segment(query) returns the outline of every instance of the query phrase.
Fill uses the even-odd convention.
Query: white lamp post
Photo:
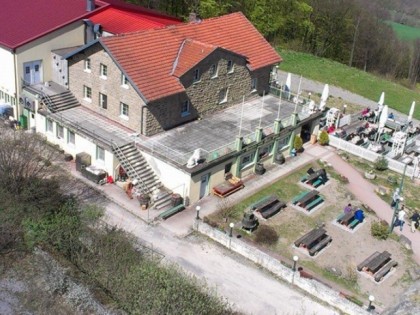
[[[199,214],[201,207],[200,206],[196,206],[196,220],[199,220],[200,219]]]
[[[299,259],[300,258],[296,255],[294,255],[293,258],[293,267],[292,269],[295,273],[296,269],[296,266],[297,262]]]
[[[369,295],[369,299],[368,297],[369,301],[368,309],[369,313],[373,308],[372,303],[374,302],[375,298],[373,295]]]
[[[233,236],[233,232],[234,224],[232,221],[229,225],[230,228],[229,237],[232,237]]]

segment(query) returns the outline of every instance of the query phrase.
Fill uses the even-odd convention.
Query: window
[[[75,133],[72,131],[68,130],[68,134],[67,143],[70,144],[75,145]]]
[[[97,146],[96,149],[96,159],[103,162],[105,161],[105,152],[104,148],[103,148],[99,146]]]
[[[194,77],[193,82],[196,83],[194,82],[199,82],[200,80],[200,71],[199,69],[195,69],[194,72]]]
[[[220,90],[219,95],[219,104],[221,104],[227,102],[228,94],[228,88],[223,88],[225,89]]]
[[[88,58],[84,60],[84,70],[87,72],[91,72],[91,62],[90,58]]]
[[[181,112],[181,116],[184,117],[190,114],[190,104],[189,100],[187,100],[183,102]]]
[[[227,71],[228,73],[232,73],[234,70],[234,65],[232,60],[228,60],[227,63]]]
[[[278,140],[278,148],[281,149],[282,149],[288,146],[291,136],[292,135],[289,135],[285,137]]]
[[[6,103],[9,103],[10,102],[10,98],[9,94],[6,93],[5,95],[5,99]]]
[[[0,99],[4,99],[4,92],[2,91],[0,91]]]
[[[103,109],[107,109],[107,95],[100,93],[99,94],[99,106]]]
[[[124,87],[128,87],[128,81],[127,77],[123,74],[121,74],[121,85]]]
[[[25,66],[25,72],[26,74],[30,74],[30,67],[29,66]]]
[[[265,157],[271,155],[273,150],[274,144],[273,142],[272,144],[270,144],[261,148],[259,152],[259,157],[260,159]]]
[[[124,118],[128,119],[129,113],[129,106],[126,104],[121,102],[120,105],[120,115],[123,119]]]
[[[56,126],[56,137],[59,139],[64,139],[64,130],[63,126],[59,125],[58,123]]]
[[[47,118],[46,121],[46,131],[52,133],[53,131],[53,122],[52,120]]]
[[[92,94],[92,89],[90,87],[84,86],[83,89],[83,93],[84,99],[90,102],[91,102]]]
[[[100,64],[100,77],[104,79],[108,78],[107,77],[107,66],[103,64]]]
[[[11,103],[12,105],[16,105],[16,101],[15,97],[11,97]]]
[[[216,78],[218,75],[218,65],[214,64],[212,66],[211,64],[210,70],[209,70],[211,78]]]
[[[257,89],[257,78],[252,78],[251,81],[251,92],[256,91]]]
[[[240,167],[242,169],[249,166],[253,164],[255,155],[255,151],[248,153],[241,158],[241,162]]]

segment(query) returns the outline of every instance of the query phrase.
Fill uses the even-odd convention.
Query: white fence
[[[358,156],[371,162],[374,162],[377,158],[383,156],[360,146],[358,146],[349,142],[334,136],[330,136],[329,141],[329,145],[336,147],[336,148],[350,153],[354,155]],[[404,163],[385,157],[388,161],[388,168],[403,175],[405,164]],[[407,176],[413,177],[415,169],[411,166],[407,166],[406,171]]]

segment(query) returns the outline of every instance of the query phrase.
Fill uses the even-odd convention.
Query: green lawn
[[[278,50],[284,61],[280,65],[281,70],[301,75],[307,78],[337,86],[363,96],[374,101],[378,101],[383,90],[385,93],[385,104],[403,113],[408,114],[413,100],[416,101],[417,107],[413,117],[420,119],[420,90],[415,91],[406,88],[398,84],[359,70],[327,59],[316,57],[310,54],[288,51]]]
[[[420,38],[420,28],[418,28],[398,23],[390,21],[386,21],[386,24],[390,25],[393,29],[398,37],[402,40],[412,41],[417,39]]]

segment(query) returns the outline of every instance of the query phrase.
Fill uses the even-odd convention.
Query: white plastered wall
[[[96,159],[97,146],[94,142],[76,133],[75,134],[75,143],[74,145],[67,142],[68,136],[68,130],[64,125],[64,138],[61,139],[57,137],[57,122],[53,122],[53,132],[46,132],[46,117],[41,115],[37,115],[37,132],[42,134],[46,137],[47,141],[53,144],[57,145],[67,153],[71,154],[75,158],[76,154],[83,152],[88,153],[91,157],[91,164],[106,171],[110,175],[115,176],[115,169],[118,164],[117,160],[114,157],[113,153],[105,149],[105,161],[98,160]]]
[[[0,90],[12,96],[16,93],[15,82],[14,60],[14,56],[12,52],[0,47]]]

